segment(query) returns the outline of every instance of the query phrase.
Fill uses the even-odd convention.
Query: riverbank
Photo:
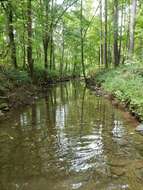
[[[124,65],[119,67],[115,69],[102,70],[96,73],[96,75],[91,77],[87,82],[87,86],[91,88],[97,92],[97,94],[103,95],[107,97],[112,100],[113,104],[118,105],[119,105],[124,108],[128,109],[131,114],[136,117],[139,121],[143,121],[143,67],[141,64],[137,63],[138,64]]]
[[[64,81],[68,81],[72,79],[73,78],[75,77],[70,76],[62,76],[62,77],[54,75],[46,77],[44,71],[40,72],[36,71],[34,74],[34,81],[32,81],[27,72],[23,70],[15,70],[1,67],[0,70],[0,119],[2,119],[12,110],[23,106],[30,105],[34,103],[35,99],[37,99],[41,91],[49,86],[49,84],[53,84]]]
[[[4,68],[1,67],[0,70],[0,119],[2,119],[6,117],[4,116],[12,110],[17,108],[21,106],[30,105],[34,101],[34,97],[35,97],[37,93],[37,89],[35,85],[33,85],[30,78],[26,72],[25,71],[8,69]]]

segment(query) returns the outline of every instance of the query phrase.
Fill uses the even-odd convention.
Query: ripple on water
[[[97,96],[89,94],[89,90],[85,89],[82,83],[76,82],[74,83],[64,83],[54,87],[50,88],[41,100],[37,100],[32,106],[25,108],[21,111],[14,111],[12,117],[0,124],[0,172],[0,189],[15,190],[22,188],[25,190],[71,190],[75,189],[80,190],[118,190],[122,189],[135,190],[142,190],[143,184],[142,178],[143,176],[143,166],[142,162],[143,158],[143,139],[141,135],[135,133],[134,128],[135,121],[131,118],[127,119],[127,114],[113,107],[109,101]]]

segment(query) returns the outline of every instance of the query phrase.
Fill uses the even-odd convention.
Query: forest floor
[[[131,64],[123,65],[119,67],[118,68],[105,70],[105,69],[99,71],[87,81],[87,86],[96,91],[98,95],[103,95],[110,99],[114,105],[122,107],[126,109],[134,116],[140,121],[143,121],[143,65],[139,63],[133,63]]]

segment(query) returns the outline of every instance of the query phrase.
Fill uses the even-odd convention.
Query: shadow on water
[[[11,117],[6,121],[0,124],[0,190],[70,190],[74,189],[83,190],[116,190],[120,189],[141,190],[143,183],[143,150],[142,146],[143,142],[143,137],[134,132],[135,122],[133,118],[127,117],[127,114],[114,108],[109,101],[101,97],[97,97],[84,87],[82,83],[76,82],[59,84],[58,86],[50,87],[40,100],[31,106],[20,111],[15,111]]]

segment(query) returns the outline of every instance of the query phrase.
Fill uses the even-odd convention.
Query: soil
[[[38,92],[38,88],[36,86],[32,85],[27,85],[16,88],[16,87],[12,90],[8,92],[6,96],[0,96],[0,121],[2,118],[2,120],[6,118],[10,111],[11,112],[13,110],[23,106],[29,105],[33,104],[35,99],[37,98]]]

